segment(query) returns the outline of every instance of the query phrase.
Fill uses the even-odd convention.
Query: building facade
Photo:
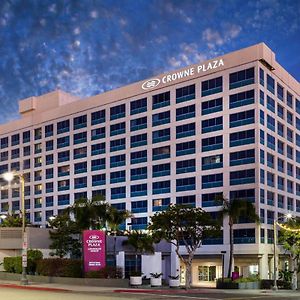
[[[288,212],[300,216],[300,84],[276,62],[274,53],[264,44],[259,44],[205,62],[82,100],[60,91],[19,101],[20,119],[0,126],[0,173],[15,170],[24,174],[26,179],[25,187],[27,216],[32,223],[45,225],[49,217],[57,214],[80,197],[90,197],[101,194],[117,209],[129,209],[135,216],[125,224],[133,229],[142,229],[146,227],[151,215],[166,208],[170,203],[187,204],[203,208],[216,217],[221,208],[215,201],[215,197],[222,194],[228,199],[245,198],[254,203],[261,220],[260,226],[241,219],[234,229],[235,265],[243,276],[258,272],[262,278],[271,278],[273,270],[273,233],[272,228],[273,220],[281,217]],[[228,219],[224,218],[223,231],[219,238],[206,240],[196,256],[193,268],[193,284],[211,281],[222,274],[222,259],[225,259],[225,273],[229,251]],[[20,210],[19,187],[17,183],[8,187],[1,181],[0,209],[2,213]],[[171,273],[179,272],[180,264],[172,254]]]

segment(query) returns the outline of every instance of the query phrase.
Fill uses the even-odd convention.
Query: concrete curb
[[[59,288],[55,288],[41,287],[26,285],[8,284],[0,284],[0,287],[5,288],[17,289],[32,290],[44,291],[59,292],[71,292],[73,291],[65,289]]]

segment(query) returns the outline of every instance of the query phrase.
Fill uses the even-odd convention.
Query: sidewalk
[[[266,295],[271,296],[293,297],[300,297],[300,290],[296,291],[288,290],[280,290],[276,291],[268,290],[241,290],[237,289],[231,290],[225,289],[199,288],[192,288],[189,290],[181,289],[171,289],[167,286],[155,288],[151,288],[150,286],[144,286],[136,288],[103,287],[87,286],[72,285],[51,283],[37,283],[29,282],[29,285],[25,286],[19,284],[21,282],[15,281],[0,280],[0,288],[24,289],[42,291],[73,293],[111,293],[138,294],[160,294],[169,295],[204,294],[229,294],[236,295],[234,294],[244,295],[259,296]]]

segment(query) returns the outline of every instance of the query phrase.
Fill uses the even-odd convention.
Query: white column
[[[125,278],[125,252],[123,251],[119,251],[116,256],[116,266],[122,268],[123,272],[123,276],[121,277]]]
[[[259,271],[260,279],[268,279],[269,266],[268,255],[269,254],[265,253],[259,259]]]
[[[150,278],[150,273],[161,273],[162,271],[162,257],[161,252],[156,252],[152,255],[142,255],[141,260],[141,264],[142,264],[141,268],[142,270],[143,276],[146,276],[146,278]]]
[[[229,264],[230,257],[230,253],[229,248],[228,249],[224,255],[224,278],[226,278],[228,274]],[[232,260],[232,265],[231,272],[235,271],[234,270],[234,256]],[[231,274],[230,275],[231,277]]]
[[[180,271],[180,261],[177,254],[176,253],[174,249],[174,246],[172,245],[171,255],[170,270],[170,274],[171,276],[175,276],[179,275]]]

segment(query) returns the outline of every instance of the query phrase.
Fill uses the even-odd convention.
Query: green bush
[[[12,273],[17,273],[21,274],[22,272],[22,258],[21,256],[17,256],[15,257],[5,257],[3,263],[3,264],[5,271]],[[43,255],[41,251],[37,250],[28,250],[27,253],[27,270],[29,274],[34,274],[36,271],[37,261],[43,257]]]
[[[67,277],[71,277],[78,278],[82,277],[82,262],[81,260],[69,259],[53,258],[50,258],[46,259],[42,259],[37,262],[37,272],[39,275],[48,276]]]
[[[107,266],[97,271],[91,271],[86,273],[85,276],[87,278],[122,278],[123,274],[123,272],[122,268],[118,267],[111,266]]]

